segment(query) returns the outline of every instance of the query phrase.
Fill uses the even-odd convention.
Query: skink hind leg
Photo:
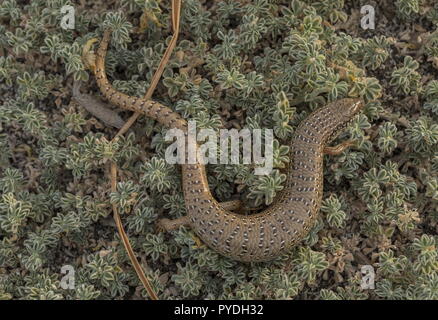
[[[262,207],[263,206],[254,207],[256,208],[250,207],[245,207],[241,200],[230,200],[232,201],[221,202],[220,205],[223,209],[244,214],[245,213],[252,213],[256,211],[259,211]]]
[[[344,142],[337,145],[333,147],[324,147],[323,153],[329,155],[338,155],[348,148],[356,145],[356,143],[352,140],[348,140]]]
[[[191,233],[191,236],[193,240],[195,243],[192,247],[196,249],[198,249],[206,246],[199,237],[198,237],[193,233]]]
[[[163,232],[167,232],[172,231],[177,229],[181,226],[187,226],[189,223],[189,217],[187,216],[182,216],[182,217],[175,219],[171,220],[166,218],[162,219],[159,220],[157,226],[159,230]]]
[[[220,205],[223,209],[230,211],[234,211],[239,209],[242,208],[242,202],[239,200],[230,200],[232,201],[221,202]]]
[[[166,218],[160,219],[157,224],[158,229],[163,232],[167,232],[172,231],[177,229],[181,226],[185,226],[189,225],[190,220],[188,216],[182,216],[182,217],[175,219],[171,220]],[[233,201],[229,201],[220,203],[223,209],[231,211],[234,210],[241,208],[241,204],[242,204],[240,200],[231,200]]]
[[[190,220],[188,216],[182,216],[182,217],[175,219],[172,220],[165,218],[159,220],[157,226],[160,232],[169,232],[177,229],[182,226],[186,226],[189,224],[189,220]],[[202,240],[198,238],[195,234],[191,233],[191,236],[194,242],[195,243],[193,247],[196,248],[200,248],[205,246],[202,241]]]

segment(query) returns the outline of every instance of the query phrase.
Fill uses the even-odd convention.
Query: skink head
[[[339,101],[339,107],[338,111],[343,118],[350,119],[359,113],[364,107],[365,106],[362,100],[357,98],[347,98]]]
[[[325,143],[332,140],[347,127],[348,127],[356,115],[363,109],[365,105],[361,99],[353,98],[348,98],[336,101],[327,106],[331,111],[332,114],[334,114],[334,121],[328,128],[328,135],[326,136]]]

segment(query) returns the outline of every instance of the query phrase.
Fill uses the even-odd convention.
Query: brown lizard
[[[207,245],[223,255],[239,261],[252,262],[270,260],[283,253],[306,235],[316,219],[322,199],[323,189],[323,154],[338,154],[352,144],[348,141],[335,147],[327,147],[327,144],[343,131],[359,112],[363,109],[364,105],[360,99],[343,99],[327,105],[314,111],[300,124],[295,132],[290,145],[292,163],[288,171],[285,188],[276,198],[273,204],[262,212],[247,216],[236,214],[226,209],[235,206],[236,202],[230,202],[225,205],[216,201],[209,190],[204,164],[182,164],[183,189],[187,215],[175,220],[162,219],[159,224],[168,231],[183,225],[190,226]],[[98,49],[94,71],[97,82],[101,92],[110,102],[122,108],[142,113],[169,128],[178,128],[187,133],[187,121],[168,107],[155,101],[129,96],[115,90],[108,81],[104,66],[106,53],[110,39],[111,31],[107,29]]]

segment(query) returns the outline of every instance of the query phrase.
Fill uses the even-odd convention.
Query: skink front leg
[[[351,140],[348,140],[344,142],[337,145],[333,147],[324,147],[323,153],[329,155],[338,155],[348,148],[356,145],[355,141]]]

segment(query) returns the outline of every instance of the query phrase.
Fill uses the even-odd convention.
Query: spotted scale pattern
[[[189,225],[207,245],[223,255],[239,261],[249,262],[266,261],[272,259],[286,251],[306,235],[316,219],[322,199],[323,187],[323,149],[334,137],[340,133],[363,107],[363,103],[358,99],[344,99],[330,104],[313,112],[298,126],[290,145],[292,163],[289,168],[284,189],[276,198],[273,204],[262,212],[248,216],[239,215],[224,209],[214,198],[210,192],[204,166],[200,164],[182,164],[183,191],[188,215],[180,221],[168,224],[170,229],[182,224]],[[114,90],[107,80],[104,65],[104,60],[111,32],[106,31],[97,55],[95,74],[100,90],[111,103],[126,109],[141,112],[170,128],[178,128],[187,132],[187,123],[180,115],[163,105],[155,102],[128,96]]]
[[[168,107],[155,101],[129,96],[123,93],[116,91],[108,81],[105,70],[105,58],[110,38],[111,32],[110,30],[106,30],[98,50],[96,60],[96,65],[94,71],[96,80],[100,90],[105,97],[113,104],[125,109],[137,112],[140,112],[164,125],[164,126],[172,128],[178,128],[183,130],[187,130],[187,122],[177,113]]]

